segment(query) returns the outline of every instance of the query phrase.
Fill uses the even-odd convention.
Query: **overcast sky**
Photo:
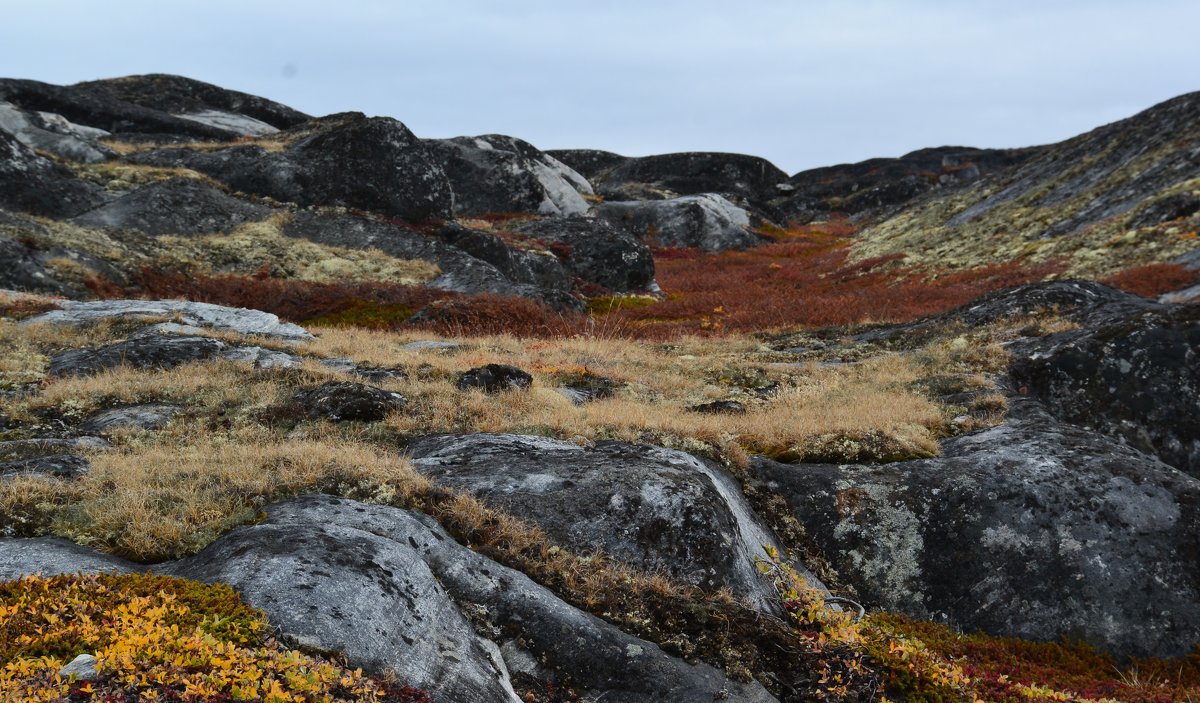
[[[0,35],[0,75],[60,83],[149,72],[176,73],[271,98],[312,114],[352,110],[397,117],[422,137],[505,132],[545,148],[592,147],[633,155],[694,150],[729,151],[766,156],[787,172],[948,144],[1004,148],[1056,141],[1123,117],[1178,94],[1200,89],[1200,3],[1195,0],[1019,0],[810,2],[803,0],[450,0],[126,1],[5,0]]]

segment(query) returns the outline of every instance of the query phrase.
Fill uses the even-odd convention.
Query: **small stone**
[[[94,680],[97,676],[97,660],[95,656],[88,654],[81,654],[57,672],[61,677],[78,681],[87,681]]]
[[[740,402],[729,400],[720,400],[692,406],[688,409],[694,412],[713,414],[746,414],[746,409]]]
[[[519,368],[509,365],[495,364],[488,365],[471,369],[465,372],[459,377],[457,385],[460,390],[466,390],[472,388],[478,388],[487,393],[496,393],[504,390],[515,389],[528,389],[532,383],[532,376]]]

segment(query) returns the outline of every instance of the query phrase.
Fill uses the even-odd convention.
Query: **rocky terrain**
[[[1200,697],[1200,314],[1195,304],[1200,161],[1194,93],[1060,144],[1008,151],[949,147],[788,175],[759,157],[714,152],[630,157],[585,148],[548,152],[503,134],[424,140],[395,119],[348,113],[314,118],[272,101],[175,76],[149,75],[62,86],[0,79],[0,692],[10,700],[751,701],[1173,701]]]

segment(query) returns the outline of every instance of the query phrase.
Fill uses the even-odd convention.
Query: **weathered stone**
[[[80,425],[80,431],[95,434],[100,434],[119,429],[131,429],[154,430],[161,429],[181,410],[180,406],[165,404],[142,404],[137,405],[118,407],[102,411],[91,416]]]
[[[1192,649],[1200,623],[1200,540],[1200,481],[1108,438],[1058,422],[1027,400],[1013,402],[1007,424],[943,442],[942,458],[872,466],[784,465],[761,459],[753,462],[752,473],[762,489],[784,496],[810,537],[867,605],[946,622],[957,628],[1039,640],[1081,639],[1118,655],[1181,656]]]
[[[69,217],[101,204],[107,199],[101,188],[78,178],[64,167],[38,155],[7,132],[0,129],[0,206],[16,211],[51,217]]]
[[[188,235],[226,233],[248,222],[263,220],[272,212],[267,207],[234,198],[194,178],[176,178],[146,185],[112,202],[91,210],[75,218],[73,222],[83,226],[97,228],[127,228],[139,230],[154,235],[177,234]]]
[[[193,120],[237,134],[252,136],[269,133],[262,126],[271,127],[270,131],[289,128],[310,120],[310,116],[274,101],[181,76],[164,74],[147,74],[85,82],[72,86],[75,90],[108,97],[115,100],[167,113],[180,118]],[[261,125],[252,131],[245,128],[253,125]],[[226,115],[242,119],[230,120]]]
[[[514,229],[517,233],[545,243],[573,275],[586,282],[600,286],[612,292],[639,292],[656,288],[654,262],[648,246],[624,228],[617,227],[605,219],[570,217],[566,218],[551,218],[519,224]]]
[[[310,416],[323,418],[334,422],[351,421],[374,422],[382,420],[389,414],[403,409],[408,401],[400,394],[359,383],[330,381],[313,388],[300,391],[294,396],[294,401],[302,405]]]
[[[300,368],[303,364],[303,360],[298,356],[284,352],[268,349],[258,346],[247,346],[228,349],[221,354],[221,358],[239,362],[248,363],[259,369],[292,368]]]
[[[584,214],[590,208],[582,194],[592,194],[592,189],[587,180],[564,164],[522,140],[501,135],[484,135],[440,140],[425,140],[445,170],[455,194],[454,211],[456,215],[465,216],[493,213],[525,212],[559,216]]]
[[[52,575],[81,573],[88,574],[116,572],[121,573],[134,573],[144,570],[138,564],[110,555],[104,554],[61,538],[49,537],[32,538],[0,538],[0,581],[12,580],[25,575],[39,574]]]
[[[288,341],[304,341],[314,338],[306,329],[294,324],[281,322],[276,315],[256,310],[177,300],[146,301],[142,300],[104,300],[100,301],[64,301],[60,309],[31,318],[28,323],[82,324],[111,319],[138,319],[175,318],[184,325],[256,336],[272,337]]]
[[[310,121],[282,136],[290,144],[282,151],[271,151],[256,145],[242,145],[214,151],[199,151],[183,148],[164,149],[129,157],[135,163],[163,166],[181,166],[200,171],[238,190],[302,205],[356,208],[417,222],[450,216],[454,197],[444,173],[425,145],[401,123],[391,118],[368,118],[360,113],[343,113]]]
[[[1060,333],[1037,341],[1030,353],[1014,362],[1009,374],[1015,387],[1040,399],[1057,417],[1113,435],[1177,468],[1200,478],[1200,306],[1184,305],[1129,316],[1100,325]]]
[[[516,367],[510,365],[496,364],[489,364],[482,367],[473,368],[461,374],[458,379],[457,386],[460,390],[475,388],[482,390],[487,393],[496,393],[507,390],[528,389],[532,383],[533,379],[531,375]]]
[[[714,194],[703,194],[656,201],[606,202],[596,207],[597,216],[610,221],[657,247],[696,247],[711,251],[746,248],[760,244],[765,240],[750,231],[750,219],[748,213],[721,196]]]
[[[86,653],[79,655],[66,665],[59,670],[58,675],[59,676],[70,681],[88,681],[93,680],[98,677],[97,667],[98,659],[94,656]]]
[[[413,441],[408,448],[416,468],[440,484],[467,491],[510,514],[519,515],[539,526],[555,541],[576,551],[596,550],[651,571],[662,571],[682,581],[709,588],[725,587],[767,610],[778,600],[767,582],[756,574],[753,557],[764,555],[763,546],[777,544],[766,528],[754,517],[735,483],[718,468],[686,453],[666,449],[612,442],[586,450],[570,442],[513,435],[438,435]]]
[[[608,192],[627,184],[645,184],[666,193],[680,195],[693,195],[707,193],[719,193],[753,202],[762,200],[774,195],[774,186],[787,179],[788,175],[763,158],[738,154],[703,152],[686,152],[633,158],[617,164],[597,176],[597,184],[601,193],[607,197]]]
[[[160,335],[152,337],[138,337],[92,349],[87,348],[64,351],[52,356],[47,373],[51,377],[91,375],[123,366],[139,369],[158,370],[170,369],[182,364],[213,358],[226,349],[226,344],[208,337]]]
[[[114,157],[115,153],[97,143],[94,139],[108,133],[72,124],[59,116],[22,110],[12,104],[0,101],[0,131],[6,131],[27,147],[51,153],[68,160],[89,163],[99,163]]]
[[[717,400],[689,407],[690,411],[711,414],[745,414],[746,410],[745,406],[741,402],[730,400]]]
[[[593,149],[565,149],[561,150],[546,150],[546,154],[558,160],[586,178],[590,180],[630,160],[629,158],[612,152]]]
[[[0,480],[23,476],[41,476],[59,479],[74,479],[86,475],[90,468],[90,463],[85,457],[71,454],[54,454],[20,460],[5,462],[0,462]]]

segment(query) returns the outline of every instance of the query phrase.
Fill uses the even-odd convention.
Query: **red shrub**
[[[1149,298],[1155,298],[1163,294],[1185,288],[1197,282],[1197,273],[1177,264],[1157,263],[1127,269],[1102,281],[1102,282],[1125,291]]]

